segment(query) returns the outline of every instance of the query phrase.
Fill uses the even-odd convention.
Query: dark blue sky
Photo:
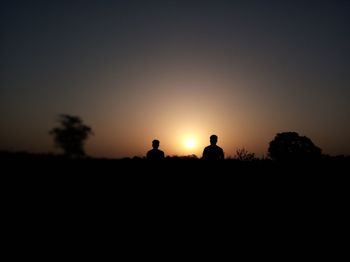
[[[350,154],[350,22],[350,1],[341,0],[325,1],[146,1],[32,1],[2,1],[0,11],[0,129],[0,148],[18,150],[53,151],[52,140],[46,133],[55,123],[55,116],[60,113],[77,114],[95,129],[96,135],[87,146],[90,154],[104,156],[122,156],[143,155],[153,137],[158,137],[169,154],[191,154],[179,145],[186,136],[198,140],[198,147],[194,152],[198,155],[211,133],[218,133],[227,155],[232,155],[236,148],[243,146],[259,154],[266,154],[268,143],[278,131],[296,131],[309,137],[328,154]]]

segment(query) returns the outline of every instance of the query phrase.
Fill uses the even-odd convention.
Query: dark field
[[[324,234],[324,230],[319,230],[319,221],[325,221],[327,217],[337,217],[343,220],[348,194],[349,158],[341,157],[326,157],[321,161],[302,163],[279,163],[268,160],[257,160],[249,162],[230,160],[207,162],[195,159],[168,158],[163,161],[149,161],[142,159],[68,159],[60,156],[2,152],[1,156],[2,174],[2,184],[5,207],[8,216],[12,217],[19,225],[34,216],[36,225],[54,220],[57,226],[64,225],[73,226],[72,221],[88,235],[90,225],[86,225],[84,221],[97,221],[100,226],[115,224],[119,226],[130,225],[134,228],[148,228],[145,221],[157,226],[173,221],[165,227],[177,230],[184,225],[189,228],[193,223],[203,234],[202,220],[212,218],[225,221],[226,225],[232,223],[240,230],[246,230],[239,225],[267,230],[266,225],[286,228],[291,231],[300,230],[300,226],[314,230],[318,234]],[[287,220],[288,224],[282,225]]]
[[[88,175],[105,176],[122,176],[131,175],[152,177],[152,175],[176,176],[181,177],[186,176],[188,178],[192,176],[197,177],[203,176],[210,177],[220,176],[221,177],[244,177],[244,175],[262,176],[266,178],[277,175],[280,177],[292,175],[296,177],[333,176],[349,175],[350,157],[340,156],[334,157],[324,156],[320,159],[312,161],[288,161],[280,162],[267,159],[257,159],[250,161],[242,161],[234,159],[228,159],[221,161],[209,161],[188,157],[168,157],[163,160],[156,161],[152,161],[137,157],[133,158],[118,159],[96,158],[81,158],[73,159],[58,155],[44,154],[33,154],[22,152],[15,153],[5,152],[0,152],[0,159],[3,166],[9,168],[6,172],[21,174],[32,172],[31,175],[39,174],[43,175],[58,174],[71,177]]]

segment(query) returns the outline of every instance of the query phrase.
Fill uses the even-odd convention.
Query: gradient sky
[[[279,132],[294,131],[307,136],[327,154],[350,154],[350,0],[310,1],[255,1],[153,0],[132,1],[92,0],[4,1],[0,5],[0,149],[39,152],[58,152],[48,132],[55,124],[59,113],[77,115],[93,128],[95,135],[88,140],[86,146],[87,153],[93,156],[110,157],[144,156],[154,138],[160,139],[160,148],[168,155],[201,155],[204,146],[208,145],[210,134],[217,134],[227,157],[234,155],[237,148],[243,147],[259,156],[266,155],[269,141]],[[193,148],[187,148],[184,144],[188,138],[196,142]]]

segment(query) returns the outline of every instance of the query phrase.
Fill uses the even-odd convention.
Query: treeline
[[[94,134],[92,128],[84,123],[80,117],[63,114],[58,117],[59,125],[51,129],[49,133],[53,138],[55,144],[63,153],[59,155],[53,154],[34,154],[26,152],[12,152],[0,151],[0,155],[1,159],[14,160],[38,160],[57,161],[76,160],[112,161],[118,159],[97,158],[92,158],[87,155],[84,148],[85,143],[89,137]],[[269,142],[268,149],[268,154],[264,157],[260,158],[256,157],[255,153],[249,152],[244,148],[237,149],[235,155],[219,161],[244,162],[250,162],[252,163],[273,161],[282,163],[285,162],[315,162],[348,161],[349,156],[331,156],[323,154],[321,148],[314,144],[310,138],[300,135],[296,132],[284,132],[276,134],[273,140]],[[186,156],[167,156],[161,161],[181,161],[179,160],[196,161],[203,156],[190,155]],[[140,161],[145,160],[145,157],[138,157],[119,159],[119,161],[131,161],[129,160]]]

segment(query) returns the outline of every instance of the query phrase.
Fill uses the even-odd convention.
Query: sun
[[[186,140],[185,138],[184,144],[187,149],[194,149],[196,147],[196,143],[197,144],[195,139],[193,138],[187,138]]]

